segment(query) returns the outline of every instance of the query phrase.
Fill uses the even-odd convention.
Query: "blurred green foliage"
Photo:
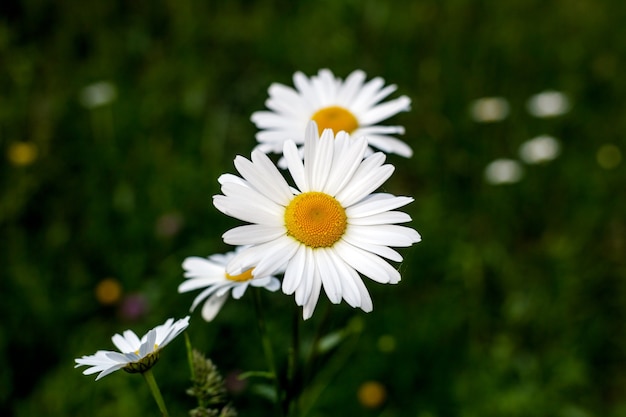
[[[412,112],[396,116],[392,122],[406,126],[405,140],[416,150],[412,160],[389,156],[397,171],[385,186],[390,192],[416,197],[408,209],[424,242],[403,251],[403,280],[397,287],[368,283],[376,308],[367,315],[343,305],[329,307],[330,328],[340,328],[355,314],[365,325],[357,345],[336,376],[328,379],[314,415],[507,417],[617,417],[626,414],[626,273],[624,163],[607,170],[597,163],[597,151],[607,143],[624,152],[626,79],[621,72],[626,60],[626,4],[616,0],[513,0],[490,2],[484,0],[216,1],[189,0],[79,1],[4,0],[0,5],[0,295],[0,415],[117,416],[155,415],[156,409],[141,378],[118,372],[96,383],[73,368],[73,358],[113,347],[109,336],[130,327],[141,333],[169,318],[185,316],[193,296],[176,294],[183,257],[227,251],[220,234],[237,223],[214,210],[210,197],[219,192],[217,175],[232,171],[235,154],[248,156],[255,143],[250,113],[263,108],[270,82],[289,84],[296,69],[311,75],[326,67],[342,78],[358,67],[395,85],[413,100]],[[194,314],[189,332],[194,345],[205,352],[227,377],[235,370],[263,369],[264,363],[247,295],[240,303],[229,302],[212,325]],[[547,164],[526,166],[520,183],[495,186],[484,181],[483,170],[490,161],[503,157],[516,159],[519,144],[544,132],[561,140],[562,156]],[[155,373],[173,415],[183,415],[195,405],[184,393],[189,384],[183,342],[177,340],[163,352]],[[574,105],[569,113],[549,120],[532,117],[524,108],[529,97],[548,88],[566,93]],[[124,296],[142,296],[148,308],[137,316],[125,313],[123,301],[110,306],[98,303],[94,293],[98,283],[109,276],[120,282]],[[293,300],[279,294],[266,294],[267,313],[279,352],[286,343]],[[475,123],[467,110],[473,99],[499,95],[510,101],[510,116],[497,124]],[[366,409],[357,402],[357,388],[368,379],[383,383],[388,397],[379,409]],[[267,403],[248,388],[232,394],[234,404],[244,416],[268,415]],[[89,108],[85,88],[101,81],[113,91],[112,102]],[[315,316],[302,327],[310,335],[328,307],[322,301]]]

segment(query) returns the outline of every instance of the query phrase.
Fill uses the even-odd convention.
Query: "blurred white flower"
[[[506,118],[509,113],[509,103],[504,97],[485,97],[484,98],[480,98],[473,101],[470,106],[470,114],[474,121],[479,122],[486,123],[500,121]]]
[[[189,324],[189,316],[175,322],[171,317],[163,324],[155,327],[140,339],[132,330],[123,331],[123,335],[115,334],[111,339],[120,352],[99,350],[95,354],[75,359],[75,368],[82,366],[90,366],[82,372],[85,376],[99,372],[96,381],[117,370],[122,369],[131,373],[144,373],[158,361],[160,350],[187,328]]]
[[[79,96],[80,103],[86,108],[91,109],[103,106],[112,103],[117,97],[117,89],[115,85],[108,81],[100,81],[87,86],[82,89]]]
[[[570,108],[570,100],[564,93],[552,90],[547,90],[530,97],[527,103],[527,108],[530,114],[536,117],[542,118],[555,117],[567,113]]]
[[[185,259],[182,265],[185,271],[184,275],[186,280],[177,287],[179,294],[199,289],[203,290],[194,300],[191,307],[192,312],[203,300],[204,302],[201,313],[203,318],[207,321],[213,320],[231,293],[234,299],[240,299],[249,286],[265,288],[270,291],[277,291],[280,287],[280,281],[275,277],[271,275],[255,276],[253,267],[238,275],[231,275],[226,272],[226,265],[243,248],[239,247],[234,251],[223,254],[215,254],[206,258],[192,256]]]
[[[269,97],[265,103],[268,110],[254,112],[250,118],[260,131],[255,135],[259,144],[256,148],[266,153],[282,153],[285,140],[293,140],[300,148],[304,141],[304,133],[309,122],[315,121],[320,135],[327,128],[332,129],[334,134],[344,131],[354,137],[366,136],[370,147],[389,153],[394,153],[408,158],[412,156],[413,150],[405,143],[392,135],[404,134],[404,126],[392,126],[379,124],[385,120],[399,113],[410,110],[411,99],[404,95],[391,100],[382,101],[397,89],[396,85],[385,85],[384,80],[378,76],[366,82],[366,73],[360,70],[355,70],[344,80],[337,77],[328,69],[321,69],[317,75],[309,77],[300,72],[296,72],[293,77],[295,89],[279,83],[273,83],[269,88]],[[373,153],[373,149],[368,149],[367,155]]]
[[[506,159],[496,159],[487,165],[484,175],[487,182],[494,185],[501,184],[509,184],[518,182],[522,177],[523,173],[523,169],[521,165],[518,161],[510,159]]]
[[[554,159],[560,154],[560,144],[554,137],[547,135],[541,135],[522,143],[519,149],[519,153],[521,160],[529,164],[537,164],[549,161]]]

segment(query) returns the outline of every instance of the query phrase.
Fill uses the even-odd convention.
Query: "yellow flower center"
[[[226,279],[233,281],[240,282],[244,282],[253,279],[253,275],[252,272],[253,268],[251,268],[240,274],[236,275],[231,275],[227,273],[225,275]]]
[[[343,236],[347,226],[347,217],[344,209],[338,201],[331,196],[321,192],[306,192],[293,198],[286,208],[284,217],[287,234],[304,244],[312,248],[331,247]]]
[[[339,106],[330,106],[319,110],[312,116],[312,120],[315,121],[318,127],[318,132],[320,136],[324,129],[329,128],[336,134],[340,131],[344,131],[350,134],[360,126],[355,116],[348,110]]]

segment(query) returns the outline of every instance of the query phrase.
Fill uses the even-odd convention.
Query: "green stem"
[[[155,400],[163,417],[169,417],[169,415],[162,396],[157,383],[151,370],[149,369],[142,373],[143,376],[146,381]]]
[[[189,336],[188,336],[187,332],[184,332],[185,344],[186,346],[187,358],[190,371],[191,378],[194,382],[195,380],[195,373],[193,357],[193,351]]]
[[[300,376],[299,372],[300,346],[300,311],[294,303],[292,322],[292,345],[289,352],[289,357],[287,379],[287,390],[286,407],[291,417],[297,417],[299,414],[298,398],[301,387],[299,387],[299,380]]]
[[[255,288],[254,295],[254,302],[256,313],[258,326],[261,338],[263,348],[270,374],[271,374],[275,384],[276,396],[276,404],[278,407],[280,416],[284,416],[285,414],[282,404],[283,397],[279,379],[276,369],[272,345],[268,335],[264,318],[261,300],[260,288]]]

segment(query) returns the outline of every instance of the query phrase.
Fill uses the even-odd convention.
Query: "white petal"
[[[97,381],[103,377],[108,375],[126,366],[126,364],[117,364],[103,370],[96,378],[95,380]]]
[[[351,245],[342,240],[333,246],[339,256],[349,265],[363,275],[379,283],[396,283],[400,281],[400,275],[398,271],[380,257],[376,255]]]
[[[303,319],[305,320],[309,319],[312,315],[316,306],[319,296],[321,288],[321,282],[318,274],[314,274],[314,280],[312,280],[312,286],[309,297],[303,307]]]
[[[354,277],[354,281],[359,291],[361,302],[360,308],[366,312],[371,312],[373,309],[373,304],[367,288],[360,277],[356,272],[354,273],[358,276]]]
[[[271,161],[268,156],[259,151],[252,151],[252,162],[240,156],[235,157],[235,166],[238,171],[246,181],[263,195],[274,202],[279,205],[285,205],[292,196],[290,189],[287,183],[276,167]]]
[[[288,295],[293,294],[296,289],[300,284],[303,279],[306,279],[305,275],[306,265],[306,248],[304,245],[300,244],[287,266],[282,283],[282,292]]]
[[[381,77],[376,77],[366,83],[365,83],[353,101],[351,109],[356,114],[361,113],[380,101],[378,92],[379,93],[384,85],[384,81]],[[388,87],[394,88],[394,86],[390,86]],[[394,91],[393,90],[389,92],[389,94]]]
[[[273,225],[279,225],[282,221],[281,216],[283,212],[284,208],[253,190],[248,187],[233,183],[229,183],[222,186],[222,190],[226,195],[217,195],[213,196],[213,203],[216,208],[225,214],[246,222]]]
[[[351,225],[346,230],[344,237],[352,241],[357,241],[374,244],[398,247],[407,247],[421,240],[418,232],[411,228],[397,225],[373,225],[367,226]]]
[[[223,276],[224,272],[224,265],[220,265],[205,258],[195,256],[191,256],[184,259],[182,266],[185,271],[185,277],[208,277]]]
[[[227,293],[220,297],[215,295],[208,298],[204,304],[201,311],[201,315],[205,321],[209,322],[214,319],[229,296]]]
[[[391,248],[387,246],[363,241],[358,239],[351,239],[347,233],[343,238],[346,242],[365,251],[370,252],[390,260],[397,262],[401,262],[403,258],[398,252]]]
[[[411,217],[407,214],[403,212],[395,211],[390,211],[381,213],[367,216],[363,217],[350,217],[348,214],[349,220],[349,224],[354,225],[366,226],[373,225],[393,224],[400,223],[405,223],[411,221]]]
[[[342,296],[351,307],[359,307],[361,304],[361,299],[359,289],[355,283],[355,279],[360,281],[360,278],[355,270],[349,266],[332,250],[328,250],[327,253],[340,278],[341,290]]]
[[[347,107],[353,100],[365,81],[366,75],[362,70],[355,70],[348,76],[343,84],[337,94],[337,103],[345,107]]]
[[[224,282],[218,283],[208,287],[197,295],[194,299],[190,308],[190,311],[194,311],[197,306],[208,297],[212,296],[215,293],[221,288],[230,286],[230,282],[225,279],[224,278]]]
[[[406,111],[410,110],[411,99],[406,96],[402,96],[398,98],[375,106],[360,117],[360,122],[364,125],[372,125],[388,118],[400,112]]]
[[[309,247],[304,246],[305,254],[305,259],[304,263],[305,269],[300,285],[296,288],[295,295],[296,304],[302,306],[304,305],[309,298],[315,281],[319,278],[314,258],[313,249]]]
[[[291,176],[292,177],[297,188],[301,190],[309,190],[309,184],[305,172],[304,166],[302,161],[302,157],[296,145],[293,141],[289,140],[284,143],[283,150],[283,154],[289,171]]]
[[[222,237],[226,243],[233,245],[245,245],[258,244],[273,240],[285,235],[286,231],[284,226],[272,226],[253,224],[255,225],[245,225],[234,228],[224,233]]]
[[[247,282],[240,283],[232,288],[232,295],[234,299],[239,299],[242,297],[246,290],[249,284],[249,281]]]
[[[323,191],[332,196],[334,196],[350,181],[362,162],[365,151],[367,147],[367,141],[363,138],[351,139],[346,135],[342,135],[338,134],[336,139],[335,150],[333,157],[332,166],[333,171],[326,186]]]
[[[334,146],[334,135],[332,129],[325,129],[322,134],[317,143],[313,161],[307,161],[304,163],[310,165],[308,180],[309,182],[310,190],[316,191],[320,191],[324,190],[330,174],[332,165]]]
[[[405,129],[403,126],[395,125],[390,126],[388,125],[375,125],[371,126],[364,126],[360,127],[353,132],[351,136],[358,137],[365,136],[370,142],[370,136],[379,135],[400,134],[400,135],[405,133]]]
[[[316,264],[316,268],[319,273],[324,289],[330,301],[334,304],[340,303],[342,298],[341,283],[341,278],[331,258],[327,253],[326,249],[321,248],[314,251],[314,257]]]
[[[154,330],[149,331],[147,335],[145,340],[140,347],[139,352],[140,357],[144,357],[155,350],[155,344],[157,344],[157,333],[156,329],[152,329]]]
[[[158,344],[160,349],[168,344],[188,327],[190,318],[188,315],[184,318],[175,321],[167,330],[167,333],[163,335],[160,339],[158,338],[156,343]]]
[[[384,154],[380,153],[376,153],[364,160],[350,181],[336,196],[337,200],[341,203],[343,207],[348,207],[358,202],[367,196],[379,187],[390,177],[394,170],[393,165],[384,165],[380,166],[384,160]]]
[[[251,118],[253,122],[260,129],[270,129],[285,128],[289,128],[293,126],[293,121],[290,117],[285,117],[282,115],[267,111],[259,111],[252,114]]]
[[[394,137],[385,135],[368,134],[366,137],[370,146],[372,146],[386,153],[392,153],[408,158],[412,157],[413,151],[411,147],[404,142]]]
[[[364,199],[346,209],[346,214],[350,219],[363,217],[378,214],[404,206],[414,201],[412,197],[397,197],[390,194],[378,193],[370,195]]]
[[[269,291],[274,292],[278,290],[281,286],[281,285],[280,281],[276,278],[275,277],[271,277],[270,281],[265,285],[264,286],[265,289]]]
[[[257,276],[261,276],[272,275],[281,269],[288,262],[299,247],[299,243],[290,237],[285,236],[270,242],[267,242],[264,249],[265,253],[262,259],[255,265],[254,274]]]
[[[311,84],[309,80],[304,74],[300,72],[296,72],[293,77],[293,81],[296,88],[301,94],[308,105],[308,110],[321,107],[323,105],[320,101],[317,93]]]
[[[261,276],[272,275],[277,271],[286,263],[297,249],[296,241],[289,237],[285,236],[278,239],[243,249],[233,257],[226,269],[229,274],[233,275],[237,275],[251,268],[254,268],[254,276]]]
[[[120,351],[125,353],[134,351],[139,349],[141,342],[137,335],[131,330],[127,330],[123,332],[123,336],[117,334],[112,337],[112,340],[115,345]]]
[[[268,91],[270,98],[266,101],[266,105],[268,108],[284,115],[294,117],[306,111],[306,108],[300,95],[293,88],[278,83],[274,83],[269,87]],[[254,112],[251,119],[254,121]]]

